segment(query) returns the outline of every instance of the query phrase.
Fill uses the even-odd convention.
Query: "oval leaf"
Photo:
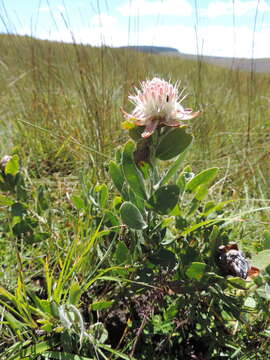
[[[203,171],[194,177],[187,183],[186,187],[186,191],[193,192],[200,186],[203,185],[209,185],[211,181],[215,178],[218,172],[218,168],[214,167]]]
[[[160,181],[158,185],[160,186],[163,185],[168,182],[173,175],[175,175],[183,161],[186,155],[186,151],[179,155],[179,156],[173,163],[169,168],[164,176]]]
[[[81,197],[74,195],[71,197],[71,201],[73,204],[77,209],[78,210],[84,209],[85,205],[84,201]]]
[[[252,286],[252,282],[251,281],[247,281],[239,277],[233,277],[229,276],[228,278],[227,276],[227,281],[234,287],[238,289],[241,289],[246,290]]]
[[[191,135],[186,133],[184,129],[180,128],[176,128],[166,133],[162,138],[156,150],[156,157],[160,159],[161,160],[168,160],[173,158],[183,152],[191,143],[193,139]]]
[[[14,176],[19,172],[20,167],[19,163],[19,159],[18,155],[14,155],[7,163],[5,166],[5,174],[10,174]]]
[[[123,151],[122,164],[125,177],[127,181],[134,193],[143,199],[147,198],[146,192],[142,175],[141,174],[137,168],[134,161],[134,157],[133,155],[135,148],[135,146],[133,142],[129,141],[125,146]]]
[[[108,197],[108,189],[106,184],[100,184],[102,185],[98,185],[95,187],[95,191],[100,194],[99,195],[98,197],[99,203],[101,208],[105,208],[107,203]]]
[[[156,190],[149,200],[149,204],[153,207],[155,211],[161,214],[168,214],[173,210],[177,203],[179,198],[179,195],[180,191],[178,186],[176,185],[166,185],[168,186],[163,186]]]
[[[90,307],[91,307],[91,310],[95,311],[102,310],[106,309],[112,306],[113,305],[113,301],[98,301],[93,303],[92,303]]]
[[[133,229],[141,230],[147,227],[147,225],[144,220],[140,212],[137,207],[130,202],[124,202],[120,208],[120,212],[121,218],[124,224]]]
[[[270,249],[266,249],[268,250],[263,250],[253,257],[252,256],[252,261],[251,261],[253,266],[257,267],[262,270],[263,269],[267,267],[270,263]]]
[[[82,295],[83,290],[82,286],[79,285],[79,283],[75,282],[71,285],[69,293],[69,298],[68,303],[75,305],[77,305],[79,303],[81,295]]]
[[[206,266],[206,264],[204,263],[196,262],[192,262],[192,263],[188,268],[186,272],[187,277],[193,280],[200,280],[204,274]]]
[[[125,180],[120,167],[113,161],[111,160],[109,163],[109,173],[115,186],[120,193],[122,192],[122,190]]]
[[[129,251],[126,245],[123,241],[120,241],[118,244],[118,245],[115,252],[115,256],[117,264],[121,264],[126,262],[130,260],[130,256]]]

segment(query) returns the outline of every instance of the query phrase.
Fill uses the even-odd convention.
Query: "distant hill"
[[[235,70],[248,71],[248,72],[253,71],[260,73],[270,73],[270,58],[254,59],[225,57],[196,55],[187,54],[180,52],[175,48],[154,46],[125,46],[127,47],[120,47],[139,51],[163,55],[177,56],[186,59],[196,61],[202,61],[211,64]]]
[[[178,50],[174,48],[170,47],[153,46],[141,45],[139,46],[122,46],[119,48],[124,49],[130,49],[148,53],[152,53],[159,54],[165,53],[180,54]]]
[[[270,58],[260,59],[235,58],[226,57],[208,56],[200,56],[185,54],[179,52],[178,56],[185,59],[194,60],[198,61],[199,60],[211,64],[227,68],[234,70],[248,71],[249,72],[254,71],[260,73],[270,73]]]

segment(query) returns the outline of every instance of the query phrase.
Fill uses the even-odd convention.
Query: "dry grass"
[[[244,182],[248,183],[252,195],[259,197],[258,192],[263,192],[264,196],[269,196],[269,160],[269,148],[268,141],[270,92],[269,87],[270,75],[227,70],[197,61],[182,60],[174,57],[145,54],[125,49],[99,48],[74,44],[67,44],[38,40],[28,37],[1,35],[0,39],[2,54],[0,68],[1,107],[0,120],[1,132],[5,134],[1,143],[1,153],[8,153],[15,145],[30,165],[41,164],[49,171],[59,171],[68,172],[84,165],[95,166],[103,175],[104,160],[111,157],[111,150],[126,136],[120,129],[121,115],[119,110],[121,106],[128,109],[127,96],[130,89],[140,81],[157,75],[173,81],[180,80],[182,85],[190,95],[185,101],[185,106],[203,110],[203,115],[192,123],[195,136],[194,166],[199,169],[209,165],[217,165],[224,170],[220,173],[229,175],[234,187],[242,186]]]

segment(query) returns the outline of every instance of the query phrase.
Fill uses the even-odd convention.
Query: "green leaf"
[[[211,183],[216,176],[218,172],[218,168],[214,167],[216,168],[211,168],[203,171],[190,180],[186,185],[186,191],[188,191],[194,193],[197,189],[198,187],[202,185],[207,186]]]
[[[260,252],[254,256],[252,258],[252,265],[256,267],[257,267],[262,270],[263,269],[267,267],[270,263],[270,249],[268,249]]]
[[[4,314],[4,316],[10,327],[16,332],[20,330],[21,330],[26,327],[26,324],[25,324],[18,320],[10,313],[5,309]]]
[[[9,198],[6,196],[0,194],[0,206],[10,206],[15,202],[10,198]]]
[[[141,197],[137,196],[131,188],[129,188],[128,191],[128,201],[129,201],[135,205],[140,211],[142,213],[144,213],[145,209],[145,201]]]
[[[122,147],[120,146],[118,146],[115,151],[115,159],[117,164],[121,164],[122,160]]]
[[[108,198],[108,189],[106,185],[104,184],[100,184],[102,185],[98,185],[95,187],[95,191],[99,193],[99,202],[100,206],[102,209],[106,207]]]
[[[36,199],[37,207],[39,215],[40,213],[41,215],[42,211],[47,210],[49,207],[49,200],[46,196],[46,192],[44,187],[43,186],[39,186],[37,190]],[[25,186],[21,175],[21,184],[22,198],[26,198],[26,193],[24,196],[23,192],[25,191]]]
[[[55,301],[51,301],[50,303],[51,313],[55,318],[59,318],[59,312],[57,303]]]
[[[10,174],[14,176],[19,172],[20,167],[19,163],[19,159],[18,155],[14,155],[7,163],[5,166],[5,175]]]
[[[164,320],[167,321],[173,322],[179,312],[179,306],[178,308],[177,304],[173,303],[164,311]]]
[[[130,261],[130,256],[129,251],[127,247],[123,241],[120,241],[117,246],[115,254],[116,262],[117,264],[121,264],[127,262],[129,259]]]
[[[121,218],[124,224],[133,229],[141,230],[146,228],[147,226],[140,212],[136,206],[130,202],[124,202],[120,208],[120,212]]]
[[[234,201],[235,200],[226,200],[228,201],[224,201],[217,204],[214,203],[216,202],[210,201],[205,205],[203,212],[204,215],[207,216],[213,213],[213,212],[222,210],[226,205]]]
[[[120,358],[126,360],[136,360],[133,356],[127,355],[126,355],[123,353],[117,350],[113,349],[109,346],[104,344],[99,343],[98,345],[99,347],[104,349],[117,356],[116,357],[116,358]],[[78,359],[73,359],[76,360]],[[84,360],[83,358],[82,360]]]
[[[261,297],[269,301],[270,299],[270,285],[269,287],[268,283],[265,283],[265,284],[256,290],[256,293]]]
[[[262,335],[270,338],[270,330],[264,330],[262,333]]]
[[[255,309],[257,304],[254,298],[250,296],[247,298],[246,299],[244,303],[245,306],[251,308],[251,309]]]
[[[212,219],[206,220],[196,224],[191,224],[191,226],[184,228],[184,229],[180,234],[181,236],[185,236],[194,231],[204,226],[206,227],[210,226],[214,224],[217,224],[225,221],[221,218],[214,218],[216,219]],[[180,229],[182,228],[178,227],[179,230],[182,230]]]
[[[198,187],[195,194],[194,199],[195,199],[200,202],[208,195],[208,190],[207,186],[203,185],[202,185]]]
[[[264,231],[263,236],[263,244],[264,250],[269,249],[270,249],[270,232],[268,231]],[[0,202],[1,204],[1,200]]]
[[[202,185],[198,187],[196,192],[195,193],[194,197],[191,202],[190,208],[187,214],[189,216],[193,215],[199,207],[201,203],[202,200],[206,197],[208,193],[208,188],[204,185]]]
[[[129,141],[125,146],[123,152],[122,164],[125,177],[127,181],[134,193],[143,199],[146,199],[147,197],[144,183],[143,178],[140,172],[137,168],[135,163],[133,154],[135,149],[135,146],[133,142]]]
[[[186,274],[189,279],[200,280],[203,276],[205,272],[206,266],[206,264],[204,263],[197,262],[193,262],[188,268],[186,271]]]
[[[179,187],[176,185],[168,185],[160,187],[158,190],[156,190],[149,200],[149,204],[153,207],[155,211],[161,214],[168,214],[173,210],[177,203],[179,198]]]
[[[36,359],[39,354],[43,354],[44,355],[46,351],[50,349],[53,346],[48,342],[50,341],[45,341],[34,345],[29,346],[26,348],[21,350],[19,355],[10,359],[14,360],[31,359]],[[27,357],[32,356],[29,358]]]
[[[194,214],[199,207],[200,205],[200,201],[199,201],[196,198],[192,199],[192,200],[190,204],[190,208],[187,214],[187,216],[190,216]]]
[[[122,198],[119,196],[115,196],[113,199],[112,204],[112,208],[118,210],[119,210],[120,206],[122,203]]]
[[[178,156],[178,157],[169,168],[164,176],[160,181],[158,185],[158,187],[165,184],[170,180],[172,176],[174,176],[182,163],[186,155],[186,151],[183,152],[183,153]]]
[[[83,291],[81,286],[80,286],[78,282],[73,282],[70,288],[69,294],[69,298],[68,301],[70,304],[77,305],[79,303],[81,295],[82,295],[82,291]]]
[[[217,250],[219,245],[220,245],[218,237],[219,233],[219,229],[217,225],[214,225],[209,237],[209,244],[212,257],[213,256],[214,256]]]
[[[48,351],[43,354],[43,355],[45,358],[45,360],[51,359],[64,360],[93,360],[95,359],[87,357],[71,354],[72,353],[62,352]]]
[[[115,227],[119,226],[119,221],[118,219],[113,212],[109,210],[105,210],[104,213],[104,222],[107,226],[111,227]]]
[[[102,310],[106,309],[112,306],[114,302],[115,301],[100,301],[92,303],[90,307],[91,307],[91,310],[95,311]]]
[[[194,177],[194,172],[193,174],[192,169],[190,165],[187,165],[182,171],[178,177],[176,181],[176,184],[179,186],[181,194],[185,189],[185,186],[188,181],[192,178]]]
[[[160,142],[157,147],[156,152],[156,157],[160,159],[161,160],[168,160],[173,158],[183,152],[191,143],[193,139],[193,137],[185,132],[185,130],[181,128],[176,128],[169,131],[161,138]]]
[[[117,165],[117,163],[111,160],[109,163],[109,173],[116,188],[121,194],[122,192],[123,187],[125,180],[122,171],[119,165]]]
[[[11,208],[11,213],[12,217],[22,217],[26,212],[26,207],[19,202],[17,202],[13,204]]]
[[[51,309],[51,305],[49,301],[50,300],[41,299],[33,292],[35,291],[28,290],[27,292],[29,296],[30,296],[36,307],[40,310],[45,314],[48,315],[52,315]]]
[[[77,209],[78,210],[84,209],[85,208],[85,204],[83,199],[81,197],[74,195],[71,197],[71,201],[73,204]]]
[[[37,233],[36,233],[26,238],[27,242],[28,243],[32,243],[30,244],[39,243],[46,240],[50,237],[50,233],[46,232],[39,232]]]
[[[239,277],[227,277],[227,281],[234,287],[238,289],[241,289],[246,290],[252,286],[252,282],[251,281],[247,281]]]
[[[165,249],[161,248],[157,253],[149,257],[149,261],[153,264],[155,265],[159,265],[162,267],[166,267],[173,268],[176,264],[176,258],[173,252],[170,251]]]
[[[17,301],[16,296],[15,296],[7,290],[1,286],[0,287],[0,295],[6,298],[10,301],[16,306],[17,306]]]
[[[135,126],[135,127],[129,130],[129,135],[133,140],[137,142],[138,141],[142,140],[142,136],[141,136],[144,131],[144,127],[140,126],[139,128],[139,126]]]
[[[35,302],[37,307],[39,307],[41,311],[42,311],[46,314],[52,315],[51,310],[51,305],[49,301],[50,300],[41,299],[40,300],[37,296]]]

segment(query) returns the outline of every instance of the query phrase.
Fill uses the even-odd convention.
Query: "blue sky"
[[[152,45],[173,47],[184,53],[224,56],[249,57],[270,57],[270,0],[0,0],[0,32],[5,32],[31,35],[39,38],[70,42],[74,39],[78,42],[95,45],[105,44],[111,46],[134,45]]]

